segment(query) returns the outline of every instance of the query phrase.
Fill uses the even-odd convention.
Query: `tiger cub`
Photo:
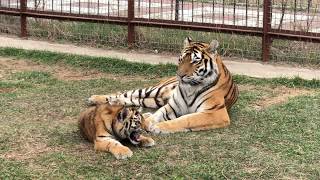
[[[79,122],[79,126],[81,134],[88,140],[94,143],[94,149],[98,151],[104,151],[112,153],[117,159],[125,159],[130,157],[134,154],[129,148],[121,144],[119,141],[120,140],[128,139],[131,143],[135,145],[139,145],[143,147],[149,147],[154,145],[155,143],[152,138],[141,135],[141,124],[144,119],[139,110],[135,108],[131,107],[125,107],[121,105],[111,105],[108,103],[90,107],[82,112],[81,111]]]

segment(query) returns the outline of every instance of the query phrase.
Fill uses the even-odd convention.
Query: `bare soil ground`
[[[28,71],[34,71],[47,72],[51,74],[56,78],[60,80],[69,81],[86,80],[104,78],[114,79],[115,80],[120,78],[125,81],[129,81],[133,79],[137,79],[136,75],[135,77],[130,76],[126,76],[125,78],[112,74],[101,73],[101,72],[94,70],[88,70],[73,68],[69,66],[63,65],[65,64],[53,65],[49,66],[26,60],[17,60],[10,58],[6,58],[0,57],[0,80],[5,79],[12,74],[19,72]],[[0,89],[0,93],[10,91],[10,89]],[[142,77],[138,77],[142,80],[145,79]]]

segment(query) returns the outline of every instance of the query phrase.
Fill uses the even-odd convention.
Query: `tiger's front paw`
[[[145,147],[150,147],[155,145],[155,142],[152,138],[148,137],[141,136],[140,139],[140,146]]]
[[[93,105],[104,104],[108,102],[108,97],[105,95],[92,95],[89,99],[88,97],[87,104],[89,105]]]
[[[110,150],[112,154],[117,158],[115,159],[126,159],[132,156],[133,154],[133,153],[128,147],[124,146],[116,146],[110,149]]]
[[[149,132],[154,135],[162,134],[166,134],[165,131],[161,130],[157,125],[152,125],[151,127],[150,125]]]

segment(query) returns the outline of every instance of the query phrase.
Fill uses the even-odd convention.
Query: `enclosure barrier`
[[[116,24],[127,26],[128,36],[127,40],[129,48],[133,46],[135,38],[135,26],[143,26],[190,30],[212,32],[217,32],[241,34],[253,36],[258,36],[262,38],[262,60],[267,62],[270,58],[270,48],[273,39],[284,39],[320,43],[320,0],[281,0],[264,0],[260,2],[262,0],[0,0],[0,14],[16,16],[20,16],[21,25],[20,37],[28,37],[27,26],[27,18],[29,17],[49,19]]]

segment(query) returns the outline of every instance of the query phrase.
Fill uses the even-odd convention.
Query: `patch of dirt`
[[[3,158],[11,160],[23,160],[32,159],[40,155],[41,154],[48,152],[52,153],[53,152],[58,152],[62,150],[56,147],[48,147],[45,143],[32,141],[32,143],[27,143],[23,146],[23,150],[11,151],[8,152],[0,155],[1,158]]]
[[[130,80],[135,79],[144,80],[146,77],[128,76],[119,76],[112,74],[102,73],[96,70],[87,70],[74,68],[67,66],[63,64],[55,65],[45,65],[26,60],[18,60],[7,58],[0,58],[0,80],[4,79],[10,75],[18,72],[29,71],[35,71],[48,72],[52,74],[56,78],[60,80],[71,81],[96,79],[105,78],[117,80],[121,79],[122,80]]]
[[[10,93],[15,91],[17,89],[13,88],[0,88],[0,94],[3,93]]]
[[[313,91],[305,89],[301,89],[282,87],[278,87],[272,90],[272,94],[275,94],[275,96],[269,97],[263,97],[252,106],[257,110],[261,110],[277,104],[282,104],[286,102],[290,98],[306,95],[312,93]]]

